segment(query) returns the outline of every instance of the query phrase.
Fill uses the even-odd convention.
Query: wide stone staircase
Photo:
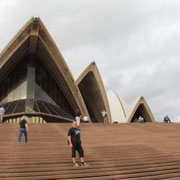
[[[171,123],[171,124],[156,123],[136,124],[116,124],[112,125],[102,124],[81,124],[81,136],[85,153],[85,157],[90,166],[86,167],[72,167],[71,156],[71,151],[67,144],[67,132],[71,125],[67,123],[53,124],[29,124],[29,141],[26,145],[24,142],[24,137],[22,137],[22,141],[19,145],[17,142],[18,130],[18,124],[12,123],[4,123],[0,125],[0,179],[7,180],[20,180],[51,179],[92,180],[110,180],[121,179],[144,180],[159,180],[163,179],[180,180],[180,124]]]

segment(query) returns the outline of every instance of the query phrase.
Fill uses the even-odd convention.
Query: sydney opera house
[[[61,53],[58,49],[55,43],[40,19],[38,18],[31,18],[5,48],[0,55],[0,106],[5,107],[5,115],[3,121],[10,122],[17,122],[22,115],[26,115],[31,117],[31,121],[36,123],[43,122],[71,122],[74,118],[76,109],[79,109],[82,114],[88,116],[91,122],[103,122],[101,113],[104,109],[107,113],[109,123],[130,123],[140,116],[140,115],[144,117],[145,122],[155,122],[153,115],[145,99],[141,97],[136,100],[131,107],[128,107],[122,99],[113,91],[106,93],[102,79],[95,62],[93,62],[84,70],[82,72],[77,79],[74,79]]]

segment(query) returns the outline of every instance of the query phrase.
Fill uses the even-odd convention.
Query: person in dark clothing
[[[84,157],[84,151],[81,145],[80,132],[80,128],[79,130],[77,122],[73,122],[72,127],[69,129],[68,134],[68,143],[70,147],[71,149],[72,147],[72,161],[74,165],[72,166],[77,167],[80,165],[76,162],[76,150],[79,154],[80,159],[81,163],[81,166],[87,166],[89,165],[85,162]]]
[[[27,144],[28,140],[28,134],[27,136],[28,128],[28,124],[27,123],[28,117],[24,116],[21,118],[21,120],[19,124],[19,130],[18,143],[22,142],[21,141],[21,137],[23,133],[25,137],[25,141]]]
[[[164,122],[167,123],[171,123],[170,119],[167,114],[164,118]]]

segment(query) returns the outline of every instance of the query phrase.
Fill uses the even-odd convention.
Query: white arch
[[[108,92],[107,95],[109,103],[111,114],[112,119],[112,123],[116,122],[121,123],[126,123],[126,113],[127,107],[125,103],[122,99],[122,98],[119,97],[115,91],[112,90]]]
[[[147,121],[148,122],[155,122],[155,120],[150,108],[147,103],[144,97],[141,97],[139,98],[134,102],[129,111],[127,116],[126,121],[128,123],[132,122],[133,118],[135,114],[141,106],[143,109],[140,110],[143,112],[140,112],[143,117],[144,115],[144,117]]]

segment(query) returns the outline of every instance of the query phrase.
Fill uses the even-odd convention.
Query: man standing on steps
[[[19,124],[19,130],[18,143],[22,142],[21,141],[21,137],[23,133],[25,137],[25,141],[27,144],[28,140],[28,134],[27,136],[28,128],[28,124],[27,123],[28,117],[24,116],[23,115]]]
[[[75,114],[75,119],[77,123],[78,127],[79,126],[82,118],[82,114],[80,113],[79,109],[76,109]]]
[[[104,109],[102,112],[103,121],[104,123],[108,123],[107,114],[107,113]]]
[[[80,134],[80,128],[79,130],[77,122],[73,122],[71,127],[68,132],[68,143],[70,147],[71,149],[72,147],[72,158],[73,166],[76,167],[80,166],[80,165],[82,166],[87,166],[89,165],[85,162],[84,157],[84,153],[83,149],[81,145]],[[76,161],[76,150],[79,154],[79,158],[80,157],[81,164],[79,165]]]

